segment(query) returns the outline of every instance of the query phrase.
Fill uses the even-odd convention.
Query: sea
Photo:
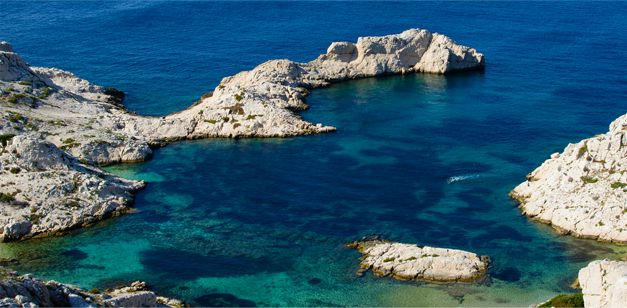
[[[86,288],[102,290],[140,279],[161,294],[202,306],[529,306],[562,293],[579,292],[571,287],[580,268],[596,258],[625,259],[627,247],[566,236],[524,216],[508,194],[525,176],[566,145],[607,131],[610,122],[627,111],[627,2],[487,2],[235,1],[4,1],[0,1],[0,40],[7,40],[32,66],[59,67],[97,84],[124,90],[128,109],[143,115],[163,115],[183,109],[217,86],[221,79],[275,58],[306,62],[324,53],[332,41],[355,41],[357,37],[398,33],[410,28],[422,28],[447,35],[459,43],[476,48],[486,56],[486,71],[445,75],[416,74],[349,81],[313,91],[306,99],[310,109],[300,113],[305,120],[338,127],[336,133],[280,139],[217,139],[177,142],[157,150],[148,162],[108,166],[108,171],[126,178],[146,180],[148,187],[137,194],[133,212],[59,237],[0,244],[0,257],[20,260],[9,268]],[[488,280],[473,284],[441,284],[399,281],[372,275],[357,276],[360,254],[344,245],[366,236],[376,236],[393,241],[467,250],[492,258]]]

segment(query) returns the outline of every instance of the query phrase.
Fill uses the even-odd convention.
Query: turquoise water
[[[90,288],[105,288],[132,280],[145,280],[161,293],[201,305],[325,306],[348,305],[526,306],[569,291],[578,269],[597,257],[624,258],[627,248],[557,235],[549,227],[526,220],[506,194],[553,152],[560,151],[568,143],[605,131],[610,121],[626,111],[627,64],[620,57],[627,52],[625,3],[465,3],[324,3],[259,3],[170,3],[112,2],[105,5],[44,3],[36,9],[20,1],[3,10],[14,23],[0,25],[0,31],[32,64],[61,66],[100,84],[112,85],[129,92],[128,108],[152,115],[180,109],[228,75],[271,58],[312,59],[331,42],[367,34],[385,34],[419,26],[440,31],[487,54],[487,71],[447,76],[416,75],[357,80],[314,91],[307,100],[311,108],[302,114],[305,119],[339,127],[334,134],[283,139],[243,140],[220,139],[176,143],[157,150],[151,162],[109,167],[110,171],[125,177],[149,181],[148,187],[137,195],[136,212],[63,237],[0,245],[0,256],[22,259],[17,270]],[[440,285],[355,276],[360,254],[342,247],[347,242],[373,233],[391,240],[469,250],[492,257],[491,280],[481,285]],[[26,23],[45,12],[56,14],[38,24]],[[79,25],[71,31],[62,27],[72,23]],[[64,34],[64,44],[51,44]],[[347,11],[353,19],[345,24]],[[191,8],[197,13],[184,15]]]

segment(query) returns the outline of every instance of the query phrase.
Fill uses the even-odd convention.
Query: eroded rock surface
[[[567,146],[562,153],[555,153],[538,168],[528,175],[527,180],[512,191],[511,196],[520,202],[523,213],[530,217],[549,224],[564,233],[569,233],[579,237],[622,243],[627,243],[627,113],[612,122],[608,132]]]
[[[584,303],[586,308],[597,308],[601,307],[612,308],[622,308],[627,306],[627,262],[623,261],[598,260],[592,262],[587,266],[579,271],[578,278],[584,297]]]
[[[145,283],[140,281],[134,282],[130,286],[101,292],[96,290],[86,291],[76,286],[50,281],[40,280],[31,275],[19,276],[13,272],[1,268],[2,276],[0,283],[0,306],[5,307],[180,307],[185,304],[178,300],[158,296],[153,292],[148,290]]]
[[[400,34],[378,37],[362,37],[355,43],[346,42],[332,43],[327,53],[308,63],[299,63],[287,60],[268,61],[251,70],[224,78],[218,86],[189,108],[163,117],[147,117],[128,112],[122,104],[124,92],[95,85],[68,72],[54,68],[30,67],[7,42],[0,42],[0,142],[0,229],[4,231],[0,237],[4,241],[70,229],[122,211],[132,199],[132,192],[141,187],[142,183],[122,180],[89,165],[144,161],[152,155],[152,148],[175,140],[217,137],[281,137],[334,132],[334,127],[306,122],[295,112],[308,108],[304,100],[310,89],[326,86],[336,81],[382,75],[416,72],[440,73],[483,68],[483,55],[471,48],[458,45],[445,36],[413,28]]]
[[[105,217],[116,215],[126,210],[133,197],[133,192],[143,187],[143,182],[126,180],[106,173],[99,169],[81,163],[75,158],[69,155],[50,143],[26,134],[13,137],[0,153],[1,178],[0,194],[2,205],[0,209],[0,224],[3,228],[0,232],[0,239],[7,241],[42,234],[57,232],[95,222]]]
[[[376,240],[368,240],[351,243],[348,247],[358,249],[363,255],[360,265],[360,272],[371,270],[378,276],[389,276],[401,280],[422,280],[436,282],[471,282],[478,281],[486,277],[489,261],[488,256],[479,256],[473,253],[455,249],[439,248]]]

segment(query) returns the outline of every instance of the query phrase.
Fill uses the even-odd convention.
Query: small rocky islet
[[[350,242],[347,247],[358,250],[362,255],[359,273],[371,270],[378,276],[382,277],[389,276],[399,280],[419,280],[435,282],[476,282],[485,279],[489,264],[489,256],[479,256],[473,253],[455,249],[450,249],[391,242],[378,239]]]
[[[137,162],[149,159],[154,148],[176,140],[221,137],[283,137],[333,132],[337,128],[305,121],[295,112],[308,108],[305,99],[310,90],[345,80],[394,74],[405,74],[417,72],[442,74],[484,68],[484,56],[472,48],[459,45],[446,36],[419,29],[410,29],[399,34],[376,37],[361,37],[355,42],[334,42],[325,53],[307,64],[285,60],[270,60],[253,69],[223,79],[217,87],[185,110],[162,117],[147,117],[128,112],[122,104],[124,92],[91,84],[69,72],[54,68],[31,67],[5,42],[0,43],[0,138],[2,148],[0,155],[0,236],[3,242],[61,233],[128,211],[135,192],[145,186],[145,182],[127,180],[107,173],[96,166],[125,162]],[[627,114],[611,123],[609,132],[568,146],[563,153],[554,154],[509,194],[520,203],[524,215],[550,224],[561,232],[604,241],[627,243],[627,151]],[[423,280],[435,282],[477,282],[488,276],[490,259],[465,251],[375,240],[356,242],[349,245],[362,253],[361,271],[371,269],[377,276],[389,276],[402,280]],[[129,306],[182,305],[179,301],[160,298],[140,284],[102,294],[94,294],[63,284],[38,280],[30,275],[21,276],[11,273],[3,279],[2,303],[11,306],[55,306],[62,305]],[[627,261],[595,261],[580,271],[579,276],[586,307],[620,307],[626,300]]]

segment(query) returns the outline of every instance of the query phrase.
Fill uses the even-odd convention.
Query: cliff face
[[[144,185],[140,182],[123,180],[89,165],[144,161],[152,155],[152,147],[176,140],[218,137],[281,137],[334,132],[334,127],[306,122],[294,111],[308,108],[304,100],[309,90],[343,80],[390,74],[401,74],[415,72],[440,73],[483,68],[483,55],[471,48],[458,45],[445,36],[418,29],[411,29],[400,34],[377,37],[361,37],[356,43],[342,42],[332,44],[327,53],[308,63],[299,63],[287,60],[274,60],[263,63],[255,68],[224,79],[213,92],[208,93],[192,106],[180,112],[162,117],[145,117],[128,112],[122,104],[123,92],[92,84],[70,73],[59,69],[31,67],[5,42],[0,43],[0,230],[0,239],[5,241],[68,230],[123,212],[132,200],[133,192]]]
[[[518,186],[511,192],[511,196],[520,202],[523,213],[530,217],[550,224],[560,231],[580,237],[622,243],[627,243],[627,113],[610,124],[609,132],[567,146],[562,153],[555,153],[539,167],[528,175],[527,180]]]
[[[579,271],[578,279],[581,286],[584,297],[584,304],[586,308],[596,308],[600,307],[613,308],[621,308],[627,306],[627,262],[621,261],[598,260],[592,262],[587,266]]]

